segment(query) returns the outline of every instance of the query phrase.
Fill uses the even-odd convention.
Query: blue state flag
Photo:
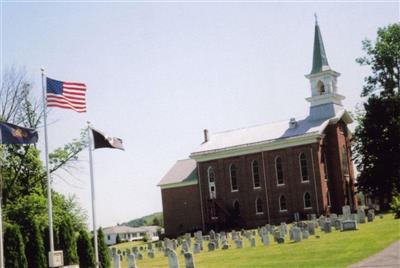
[[[37,143],[38,139],[38,134],[36,130],[28,128],[21,127],[16,125],[4,122],[0,122],[0,143],[3,144],[24,144]]]

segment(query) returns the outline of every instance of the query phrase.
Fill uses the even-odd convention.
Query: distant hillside
[[[163,216],[162,212],[157,212],[140,218],[134,219],[124,223],[120,224],[121,225],[125,225],[133,227],[136,227],[150,225],[158,225],[163,226]],[[154,224],[157,223],[158,221],[158,224]]]

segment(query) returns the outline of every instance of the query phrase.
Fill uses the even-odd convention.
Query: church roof
[[[313,74],[321,72],[326,70],[330,70],[330,69],[325,51],[321,33],[321,32],[318,24],[316,20],[315,29],[314,39],[313,58],[313,62],[311,74]]]
[[[196,170],[197,165],[195,160],[191,159],[186,159],[182,160],[178,160],[175,164],[167,173],[161,180],[158,185],[158,186],[167,185],[174,185],[180,183],[185,183],[189,184],[197,182],[197,168]]]
[[[345,121],[351,121],[351,119],[346,111],[342,109],[335,117],[319,120],[312,120],[308,117],[296,121],[296,126],[292,128],[290,126],[290,120],[288,120],[272,123],[259,125],[243,128],[214,133],[211,134],[208,141],[200,145],[191,155],[192,158],[196,158],[196,156],[224,151],[244,148],[260,144],[268,144],[272,145],[279,142],[286,142],[280,146],[283,148],[292,145],[287,140],[291,140],[305,138],[309,136],[317,136],[322,134],[326,127],[331,122],[336,122],[345,116]]]

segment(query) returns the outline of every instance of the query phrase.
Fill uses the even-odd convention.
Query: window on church
[[[215,174],[212,167],[209,167],[208,170],[208,183],[209,187],[210,199],[215,199],[216,197],[216,193],[215,178]]]
[[[233,164],[231,164],[230,167],[230,174],[231,186],[231,190],[234,191],[238,191],[237,176],[237,170],[235,165]]]
[[[301,174],[301,178],[303,182],[305,182],[309,181],[307,165],[307,162],[306,155],[303,153],[302,152],[299,156],[300,168]]]
[[[326,155],[327,154],[323,153],[323,157],[324,169],[325,180],[328,181],[328,173],[327,160]]]
[[[279,207],[280,211],[287,211],[286,199],[284,195],[281,195],[279,199]]]
[[[282,159],[279,157],[277,157],[275,161],[275,167],[276,171],[277,183],[279,185],[283,185],[284,183],[283,172],[282,163]]]
[[[331,207],[331,200],[329,190],[327,192],[327,199],[328,207]]]
[[[307,209],[312,208],[311,203],[311,197],[309,193],[307,191],[304,195],[303,200],[304,198],[304,208]]]
[[[259,168],[258,161],[254,160],[252,163],[252,168],[253,180],[253,184],[254,188],[260,188],[260,181]]]
[[[261,199],[259,198],[257,198],[256,201],[256,214],[263,214],[263,203]]]
[[[342,168],[344,176],[348,176],[349,175],[349,171],[348,160],[346,147],[347,146],[343,145],[342,150]]]
[[[319,94],[322,95],[325,93],[325,89],[324,84],[320,81],[318,81],[318,85],[317,86]]]

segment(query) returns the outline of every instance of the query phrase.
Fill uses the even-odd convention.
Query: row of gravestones
[[[264,245],[270,245],[269,233],[276,243],[280,244],[284,243],[285,235],[289,234],[289,239],[295,242],[299,242],[303,239],[308,239],[310,235],[315,235],[315,229],[319,227],[324,232],[329,234],[332,230],[332,226],[337,230],[345,231],[350,230],[357,230],[357,223],[365,223],[367,218],[368,222],[372,222],[375,217],[374,210],[368,210],[367,216],[362,208],[358,209],[356,214],[352,214],[349,205],[342,208],[342,215],[331,214],[329,217],[321,216],[317,219],[315,214],[310,215],[310,221],[306,222],[294,222],[288,231],[287,223],[281,223],[278,227],[268,224],[255,230],[243,230],[239,232],[233,230],[230,235],[237,248],[243,248],[243,237],[249,240],[250,247],[256,247],[256,237],[257,232]],[[178,239],[171,239],[165,238],[164,241],[158,241],[154,246],[164,253],[164,257],[168,257],[169,268],[178,268],[179,264],[176,250],[180,247],[185,260],[185,268],[194,268],[195,266],[193,254],[199,253],[203,250],[203,242],[208,241],[207,247],[209,252],[221,248],[223,250],[229,249],[230,245],[228,241],[229,237],[229,233],[222,232],[218,233],[212,230],[207,235],[203,236],[201,231],[195,232],[193,241],[190,232]],[[129,268],[137,268],[136,259],[140,260],[144,257],[139,251],[137,247],[133,247],[131,254],[129,250],[126,253]],[[123,257],[113,252],[114,264],[114,268],[120,268],[120,263]],[[150,242],[144,250],[148,250],[148,258],[154,258],[154,251],[153,244]],[[193,246],[193,253],[189,251]]]

